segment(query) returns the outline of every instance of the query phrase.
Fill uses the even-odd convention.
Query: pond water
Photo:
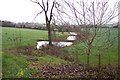
[[[69,32],[70,35],[79,35],[77,33],[73,32]]]
[[[59,47],[63,47],[70,46],[74,43],[72,42],[67,42],[61,41],[59,42],[52,42],[53,45]],[[37,44],[36,48],[38,49],[42,49],[42,47],[44,47],[48,45],[49,43],[49,41],[38,41]],[[74,32],[70,32],[70,36],[68,36],[66,40],[73,41],[77,40],[76,39],[76,35],[78,35]]]
[[[70,42],[52,42],[53,45],[59,47],[63,47],[70,46],[74,43]],[[37,49],[42,49],[43,45],[44,47],[47,46],[49,43],[49,41],[38,41],[37,44]]]
[[[68,40],[72,41],[76,40],[76,36],[68,36],[67,39]]]

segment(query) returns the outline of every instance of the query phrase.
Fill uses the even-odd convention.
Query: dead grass
[[[73,62],[74,60],[73,56],[68,53],[64,52],[60,47],[52,46],[48,46],[46,47],[45,47],[42,49],[46,54],[58,57],[67,61]]]
[[[101,79],[113,80],[117,78],[117,72],[116,74],[117,70],[116,72],[117,67],[109,66],[107,66],[101,67],[100,71],[99,68],[95,66],[90,68],[89,71],[87,70],[86,65],[78,64],[68,64],[66,65],[47,65],[43,67],[40,69],[37,70],[41,72],[39,72],[35,74],[33,74],[33,77],[36,78],[42,77],[44,78],[48,77],[46,78],[84,78],[93,79],[93,78],[98,80],[98,79],[102,80]]]

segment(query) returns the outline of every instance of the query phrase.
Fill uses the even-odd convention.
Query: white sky
[[[0,0],[0,20],[6,20],[14,22],[32,22],[33,21],[36,14],[40,11],[42,11],[39,9],[41,9],[38,5],[34,3],[29,0]],[[44,23],[45,21],[44,14],[42,14],[38,16],[34,22]],[[109,0],[112,1],[116,1],[114,0]]]
[[[32,22],[33,21],[36,14],[40,11],[40,7],[38,5],[34,3],[29,0],[0,0],[0,20],[6,20],[14,22]],[[44,15],[39,15],[36,19],[37,22],[41,22],[41,23],[45,22],[44,19]]]

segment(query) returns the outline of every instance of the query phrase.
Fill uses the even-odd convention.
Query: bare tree
[[[110,32],[110,29],[109,29],[102,33],[101,34],[99,33],[101,29],[99,28],[104,26],[111,21],[116,17],[118,16],[118,13],[116,13],[118,8],[117,7],[118,2],[114,3],[116,4],[111,6],[113,7],[110,7],[109,2],[108,0],[101,0],[103,1],[96,0],[90,1],[92,2],[86,1],[86,2],[82,0],[77,1],[77,0],[72,1],[68,0],[63,0],[63,1],[66,5],[67,10],[66,8],[63,14],[63,12],[60,13],[65,15],[69,17],[68,18],[71,24],[79,25],[79,27],[81,27],[79,31],[79,40],[86,39],[82,42],[86,43],[84,45],[86,50],[87,60],[87,65],[89,68],[90,64],[90,56],[92,51],[91,50],[94,46],[95,45],[94,40],[95,42],[96,37],[104,35],[105,33],[109,33]],[[99,48],[103,49],[107,48],[105,46],[101,45],[99,45],[98,48],[99,51]],[[105,39],[107,39],[107,41],[103,43],[107,45],[109,45],[106,43],[110,43],[109,40],[109,36]],[[99,60],[100,58],[100,53],[99,55]],[[83,29],[83,31],[80,30]],[[111,34],[107,34],[109,35]],[[109,46],[111,46],[110,44]]]
[[[56,0],[50,1],[52,0],[47,0],[45,3],[45,0],[39,0],[41,1],[35,0],[29,0],[35,3],[40,6],[40,8],[43,10],[41,11],[37,14],[35,18],[40,14],[43,12],[44,12],[46,24],[47,30],[48,28],[48,33],[49,45],[52,45],[51,32],[51,25],[50,25],[52,20],[53,14],[53,9],[56,8],[56,4],[57,4]],[[49,4],[52,3],[52,5]]]

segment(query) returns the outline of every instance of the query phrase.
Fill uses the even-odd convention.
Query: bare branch
[[[45,5],[43,1],[44,0],[42,0],[42,4],[43,8],[42,8],[45,12]]]
[[[53,10],[55,3],[56,2],[53,2],[52,7],[50,13],[50,20],[49,21],[53,20],[52,19],[53,14]]]
[[[43,9],[41,12],[37,13],[35,17],[34,16],[34,21],[37,17],[37,16],[43,12]]]
[[[44,7],[40,4],[38,0],[32,1],[34,0],[30,0],[30,1],[35,3],[38,4],[44,11]]]
[[[47,4],[46,2],[47,7],[46,11],[48,11],[49,5],[48,1],[50,0],[47,0]]]

